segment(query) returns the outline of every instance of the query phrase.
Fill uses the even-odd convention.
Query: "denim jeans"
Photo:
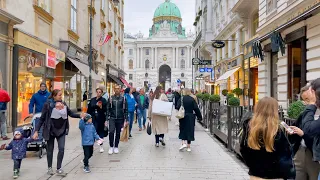
[[[142,128],[142,125],[145,125],[146,121],[146,109],[141,109],[143,110],[139,109],[138,109],[137,113],[138,111],[138,118],[139,128]],[[143,118],[143,123],[141,123],[141,118]]]
[[[0,111],[0,129],[1,137],[5,137],[7,136],[7,132],[6,119],[6,115],[5,111]]]
[[[128,112],[128,116],[129,126],[129,134],[131,134],[132,126],[133,126],[134,116],[134,112]]]

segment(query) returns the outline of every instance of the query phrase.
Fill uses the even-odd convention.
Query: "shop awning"
[[[230,70],[225,73],[219,77],[220,78],[216,80],[216,82],[223,81],[223,80],[227,80],[230,76],[240,69],[240,67],[237,67],[237,68]]]
[[[119,85],[123,86],[124,85],[118,77],[114,76],[115,75],[108,74],[109,77]]]
[[[89,66],[85,64],[73,59],[68,57],[68,58],[79,70],[85,77],[89,77],[90,73],[89,68]],[[93,80],[97,80],[101,81],[102,80],[101,76],[97,75],[92,69],[91,74]]]
[[[125,79],[121,78],[120,79],[124,84],[126,86],[129,88],[131,88],[131,86]]]

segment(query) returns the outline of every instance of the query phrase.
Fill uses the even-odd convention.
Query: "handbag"
[[[147,134],[150,135],[152,134],[152,128],[151,123],[152,122],[148,121],[147,128]]]
[[[185,110],[183,104],[183,95],[181,98],[181,107],[180,107],[178,112],[177,113],[176,118],[181,119],[183,119],[185,115]]]

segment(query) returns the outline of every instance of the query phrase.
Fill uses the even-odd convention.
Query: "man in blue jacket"
[[[139,127],[139,131],[142,131],[142,124],[144,129],[147,127],[145,126],[146,120],[146,113],[149,106],[149,99],[145,94],[145,92],[143,88],[141,88],[140,91],[140,95],[136,96],[137,107],[138,119]],[[141,118],[143,118],[143,122],[141,123]]]
[[[41,83],[40,86],[40,90],[32,96],[32,97],[29,104],[29,112],[30,116],[33,116],[33,114],[40,113],[41,113],[44,103],[45,103],[50,95],[50,94],[47,90],[46,84],[45,83]]]

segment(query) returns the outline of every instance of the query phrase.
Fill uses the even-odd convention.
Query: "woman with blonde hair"
[[[191,96],[191,90],[187,88],[183,89],[181,98],[178,102],[177,109],[178,111],[182,105],[185,109],[185,113],[184,118],[178,120],[180,125],[179,128],[180,130],[179,137],[182,141],[182,145],[179,150],[181,151],[185,149],[186,147],[188,152],[191,152],[191,141],[195,140],[194,136],[195,126],[195,115],[197,116],[198,120],[202,120],[202,116],[200,111],[196,102],[196,99]]]
[[[295,179],[296,173],[293,161],[293,151],[289,141],[285,134],[285,130],[281,129],[278,112],[278,102],[274,98],[268,97],[263,97],[255,107],[255,109],[253,117],[244,121],[243,126],[243,135],[240,144],[240,152],[249,170],[250,179]]]

